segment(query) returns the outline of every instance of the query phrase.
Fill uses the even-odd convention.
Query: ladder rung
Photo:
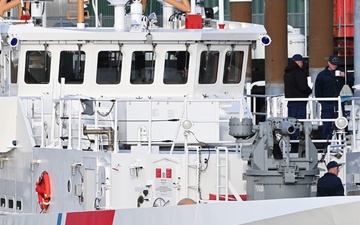
[[[40,115],[38,116],[26,116],[27,119],[38,119],[42,118]]]
[[[42,136],[40,135],[30,135],[35,138],[40,138]]]
[[[39,127],[43,125],[40,121],[36,121],[38,122],[33,122],[32,125],[32,127],[38,126]]]

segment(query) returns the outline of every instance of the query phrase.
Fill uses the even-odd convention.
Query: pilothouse
[[[287,100],[277,96],[266,96],[267,112],[262,114],[267,119],[256,124],[256,104],[250,104],[251,85],[245,84],[249,51],[272,42],[262,25],[225,21],[222,0],[217,8],[209,9],[199,8],[196,2],[163,0],[163,25],[158,25],[156,14],[142,15],[145,2],[134,0],[130,7],[125,0],[108,0],[114,8],[114,27],[109,28],[85,25],[84,0],[68,1],[78,6],[77,27],[46,27],[46,1],[13,1],[0,1],[0,11],[19,5],[20,20],[0,20],[0,103],[4,110],[0,110],[0,124],[4,129],[0,136],[0,224],[80,224],[90,218],[108,219],[107,224],[156,224],[241,224],[283,216],[289,218],[304,217],[304,213],[312,213],[311,209],[360,202],[357,198],[314,199],[317,179],[320,173],[318,159],[340,157],[348,148],[344,136],[347,119],[341,121],[337,138],[320,157],[311,137],[312,131],[317,130],[317,120],[303,121],[287,117],[282,111]],[[359,183],[358,158],[356,152],[346,155],[349,174],[346,187],[356,193]],[[353,131],[351,147],[357,149],[358,113],[354,113],[350,122]],[[183,200],[197,204],[196,207],[176,207]],[[294,141],[290,136],[299,131],[301,139]],[[213,19],[213,13],[219,13],[219,20]],[[281,198],[294,198],[288,202]],[[166,206],[166,209],[151,209]],[[259,214],[259,207],[265,209]],[[127,14],[126,7],[132,9]]]

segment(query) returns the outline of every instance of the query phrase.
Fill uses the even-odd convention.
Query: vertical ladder
[[[64,113],[65,110],[64,109],[65,100],[64,99],[60,99],[59,104],[59,126],[58,130],[59,142],[59,147],[61,148],[63,147],[63,143],[65,138],[63,135],[64,135],[64,130],[65,128],[64,123],[68,118]]]
[[[79,134],[80,135],[82,134],[81,123],[80,125],[81,115],[82,111],[80,110],[81,108],[81,104],[80,100],[75,99],[67,99],[63,98],[58,100],[59,108],[59,126],[58,130],[59,142],[59,147],[62,148],[65,144],[66,142],[66,147],[69,149],[73,149],[73,143],[75,142],[75,138],[74,134],[77,130]],[[75,105],[77,100],[79,102],[78,107],[79,111],[78,118],[76,116],[74,117],[73,113],[74,107],[74,103]],[[75,122],[77,118],[80,122],[78,123],[79,127],[77,128],[73,127]],[[78,146],[78,150],[82,150],[81,149],[79,144]],[[77,137],[81,140],[81,136]]]
[[[216,147],[216,196],[216,201],[219,201],[220,197],[221,190],[224,189],[225,191],[225,201],[228,201],[228,194],[229,186],[228,182],[229,178],[228,163],[229,158],[228,155],[228,148],[226,147]],[[224,151],[224,155],[226,156],[221,157],[220,155],[220,151]],[[225,177],[225,182],[224,180]]]
[[[220,201],[221,190],[224,189],[225,191],[225,201],[229,200],[228,195],[229,197],[229,189],[237,201],[242,201],[239,194],[238,193],[235,188],[232,184],[229,179],[229,155],[228,148],[226,147],[217,147],[215,148],[216,152],[216,169],[217,174],[216,179],[216,201]],[[224,152],[224,154],[220,154],[220,150]],[[220,156],[223,155],[222,157]]]
[[[185,196],[189,198],[191,198],[189,195],[189,191],[192,190],[198,191],[199,183],[200,164],[199,160],[200,154],[201,149],[200,146],[187,146],[185,149],[185,167],[186,173],[185,171],[186,177],[185,182],[186,188],[185,192],[186,190]],[[194,163],[189,163],[190,157],[189,150],[196,150],[196,159]],[[195,182],[191,182],[190,179],[190,175],[194,173],[196,177]],[[198,202],[199,200],[199,194],[196,195],[196,200],[194,201]]]
[[[21,107],[27,122],[29,131],[32,138],[33,138],[32,145],[34,146],[39,145],[37,146],[44,147],[45,145],[45,130],[44,126],[45,122],[44,117],[44,105],[43,98],[39,97],[33,97],[29,98],[22,98]],[[40,134],[35,134],[34,131],[40,129]],[[40,110],[36,108],[40,105]]]

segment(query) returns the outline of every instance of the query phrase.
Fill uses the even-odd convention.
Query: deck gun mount
[[[283,118],[273,117],[264,122],[260,122],[257,126],[252,124],[252,119],[248,118],[243,118],[241,122],[239,118],[231,118],[229,122],[229,134],[236,138],[241,150],[241,157],[248,162],[248,169],[246,170],[247,192],[247,199],[252,200],[303,197],[310,197],[316,195],[316,185],[315,178],[319,174],[317,154],[317,150],[310,138],[311,131],[318,128],[308,123],[303,124],[294,118]],[[290,143],[291,135],[298,131],[300,135],[298,143]]]

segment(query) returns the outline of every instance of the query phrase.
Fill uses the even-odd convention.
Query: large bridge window
[[[84,76],[85,58],[85,52],[81,51],[62,51],[60,55],[59,80],[57,81],[61,82],[61,78],[65,78],[65,83],[68,84],[79,84],[83,83]]]
[[[152,51],[134,51],[132,57],[131,74],[130,78],[130,82],[133,84],[152,84],[154,79],[155,61],[155,53]]]
[[[199,84],[212,84],[216,83],[217,79],[219,52],[217,51],[205,51],[201,53],[200,69],[199,74]]]
[[[240,83],[241,79],[244,52],[242,51],[228,51],[226,54],[223,81],[224,84],[231,84]]]
[[[120,82],[121,75],[122,59],[122,54],[118,51],[102,51],[98,53],[97,74],[96,80],[97,84],[119,84]]]
[[[163,80],[164,84],[183,84],[187,83],[188,75],[189,60],[190,56],[189,52],[185,51],[170,51],[166,53],[165,59],[164,78]]]
[[[26,54],[25,76],[25,82],[29,84],[45,84],[49,83],[50,77],[51,54],[51,53],[47,51],[28,51]]]

